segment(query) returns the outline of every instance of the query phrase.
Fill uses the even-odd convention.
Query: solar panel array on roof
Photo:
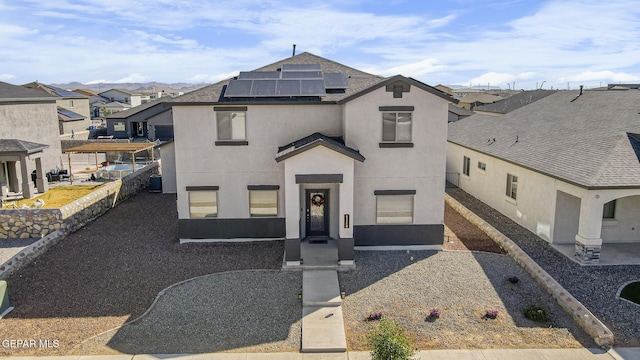
[[[57,111],[58,113],[63,115],[69,118],[84,118],[84,116],[80,114],[74,112],[70,110],[62,108],[58,108]]]
[[[282,69],[283,72],[290,71],[322,71],[322,68],[320,64],[283,64]]]
[[[324,81],[326,89],[347,89],[348,85],[347,77],[345,73],[324,73]]]
[[[348,85],[346,74],[342,73],[323,73],[320,64],[283,64],[281,71],[245,72],[240,72],[239,76],[235,79],[230,80],[225,91],[224,96],[229,98],[256,97],[270,97],[325,96],[327,89],[346,89]]]

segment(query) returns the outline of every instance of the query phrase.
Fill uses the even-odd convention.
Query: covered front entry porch
[[[354,246],[352,220],[354,208],[354,160],[364,161],[364,157],[358,152],[345,146],[339,139],[331,138],[317,133],[279,149],[276,161],[285,163],[285,196],[286,220],[285,267],[318,266],[329,267],[354,266]]]
[[[17,139],[2,139],[0,142],[0,199],[13,197],[18,198],[32,198],[38,193],[45,193],[48,189],[48,183],[42,161],[41,157],[44,149],[48,148],[48,145],[30,142]]]

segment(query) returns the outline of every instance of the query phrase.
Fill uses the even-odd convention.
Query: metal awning
[[[73,180],[71,168],[71,159],[70,154],[75,153],[94,153],[96,161],[96,172],[98,169],[98,153],[109,152],[125,152],[131,154],[132,162],[132,170],[135,170],[135,154],[144,151],[150,150],[152,161],[155,161],[153,149],[156,145],[156,143],[90,143],[63,150],[63,153],[68,153],[68,160],[70,180],[71,184]]]

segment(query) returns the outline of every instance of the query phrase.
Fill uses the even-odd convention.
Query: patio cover
[[[98,166],[97,153],[108,152],[125,152],[132,155],[132,167],[135,168],[135,154],[142,151],[151,150],[152,162],[154,159],[153,149],[156,145],[156,143],[90,143],[63,150],[63,153],[68,153],[69,172],[71,184],[73,179],[72,175],[70,154],[75,153],[94,153],[96,160],[96,170],[98,170]]]

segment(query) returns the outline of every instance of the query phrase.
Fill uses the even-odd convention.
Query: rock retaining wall
[[[520,265],[558,302],[561,307],[571,315],[574,319],[594,340],[598,346],[607,347],[613,345],[613,334],[610,329],[596,317],[582,304],[566,290],[530,257],[516,244],[510,239],[447,194],[445,194],[445,201],[456,211],[473,224],[481,229],[506,251]]]

